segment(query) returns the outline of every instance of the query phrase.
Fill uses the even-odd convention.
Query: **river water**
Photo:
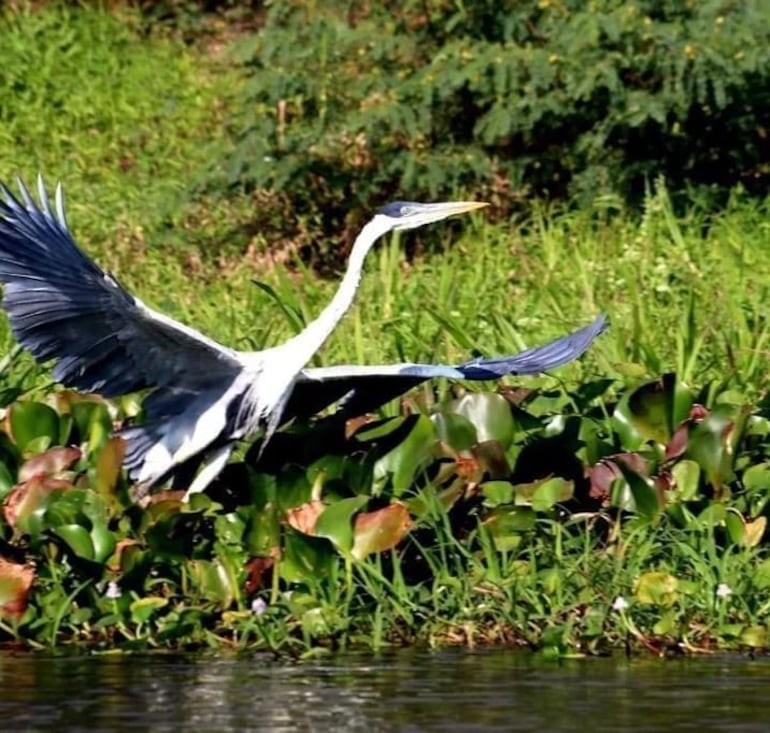
[[[150,655],[115,655],[64,657],[0,653],[0,731],[197,731],[364,731],[589,731],[700,731],[770,731],[767,699],[770,691],[770,660],[731,656],[667,660],[644,658],[587,659],[549,662],[519,651],[495,649],[473,652],[461,650],[396,652],[372,656],[335,656],[313,661],[290,663],[262,656]]]

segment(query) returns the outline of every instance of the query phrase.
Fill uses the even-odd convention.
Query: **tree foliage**
[[[672,185],[738,185],[762,193],[770,180],[770,147],[766,122],[770,117],[770,6],[762,0],[740,2],[667,0],[593,0],[480,0],[471,4],[442,0],[372,3],[320,2],[278,2],[268,8],[265,26],[241,45],[240,54],[250,74],[241,109],[239,145],[230,162],[230,182],[285,190],[308,215],[325,211],[321,224],[337,226],[352,201],[368,205],[391,196],[446,196],[470,187],[507,205],[527,195],[592,196],[611,190],[638,196],[649,179],[663,174]]]

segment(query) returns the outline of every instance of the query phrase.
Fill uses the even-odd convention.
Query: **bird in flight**
[[[262,431],[264,448],[276,428],[295,417],[308,417],[337,403],[339,414],[353,416],[376,408],[423,381],[437,376],[460,380],[495,380],[506,375],[541,373],[567,363],[580,356],[607,325],[604,315],[576,332],[512,356],[479,358],[455,366],[409,363],[373,366],[343,365],[321,368],[305,367],[354,301],[368,250],[385,233],[411,229],[486,206],[476,202],[417,203],[396,201],[379,209],[355,239],[345,274],[335,295],[320,315],[296,336],[278,346],[255,352],[236,351],[150,308],[126,290],[113,275],[101,269],[78,248],[68,228],[61,185],[56,188],[53,208],[40,175],[37,203],[20,180],[18,197],[0,183],[0,281],[4,286],[3,301],[15,338],[40,362],[54,361],[53,378],[67,387],[112,397],[149,389],[143,401],[143,421],[117,431],[127,442],[124,462],[140,496],[182,470],[200,469],[188,489],[188,494],[203,490],[223,469],[236,442]]]

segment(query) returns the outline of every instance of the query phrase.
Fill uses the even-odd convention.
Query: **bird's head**
[[[396,231],[411,229],[441,220],[453,215],[468,212],[487,206],[487,203],[477,202],[463,202],[421,203],[405,201],[396,201],[383,206],[376,212],[379,216],[384,217],[388,220],[391,230]]]

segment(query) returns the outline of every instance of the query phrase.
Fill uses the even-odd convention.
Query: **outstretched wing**
[[[150,309],[124,289],[113,276],[103,271],[77,247],[67,227],[61,187],[56,188],[54,216],[42,180],[38,177],[39,204],[35,203],[26,187],[19,181],[21,201],[0,183],[0,279],[4,285],[3,305],[8,314],[15,338],[40,362],[55,360],[53,375],[56,380],[77,390],[98,392],[108,397],[152,387],[196,388],[222,380],[231,380],[242,368],[236,354],[200,333]]]
[[[456,366],[405,363],[392,365],[368,366],[343,365],[324,368],[308,368],[301,372],[284,414],[285,418],[308,417],[333,404],[340,402],[338,413],[344,416],[353,416],[373,410],[428,379],[442,377],[459,380],[495,380],[507,375],[522,375],[542,373],[563,365],[581,356],[607,327],[607,318],[601,314],[593,323],[568,335],[556,339],[542,346],[528,349],[515,355],[487,359],[478,358]]]

